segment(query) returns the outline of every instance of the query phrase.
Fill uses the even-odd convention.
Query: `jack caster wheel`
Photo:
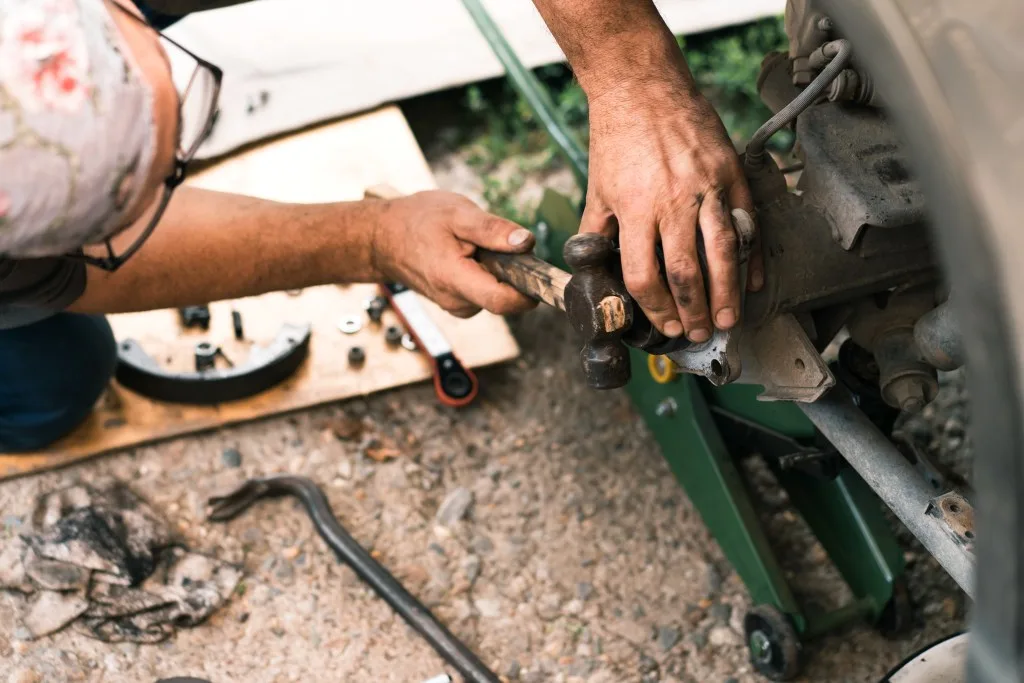
[[[761,674],[773,681],[787,681],[795,677],[800,669],[801,642],[788,617],[772,605],[758,605],[749,610],[744,619],[744,628],[752,666]]]
[[[914,611],[906,581],[903,577],[894,581],[892,596],[885,606],[876,624],[876,628],[885,638],[896,638],[906,634],[914,627]]]

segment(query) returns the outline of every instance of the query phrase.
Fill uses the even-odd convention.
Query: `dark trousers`
[[[104,317],[62,313],[34,324],[12,329],[0,329],[0,452],[31,450],[46,447],[75,428],[89,414],[113,375],[116,363],[116,344],[111,328]]]

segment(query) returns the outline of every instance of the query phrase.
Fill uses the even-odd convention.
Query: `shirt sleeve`
[[[86,281],[86,267],[84,263],[58,258],[22,259],[0,259],[0,330],[29,324],[49,317],[63,310],[81,296],[85,289]]]

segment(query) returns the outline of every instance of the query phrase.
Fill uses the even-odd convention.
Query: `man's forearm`
[[[587,95],[592,99],[623,84],[639,84],[664,81],[678,84],[680,79],[691,84],[692,79],[674,37],[651,0],[533,0],[566,56]]]
[[[387,203],[377,202],[295,205],[187,187],[178,188],[161,221],[143,248],[113,274],[90,268],[85,292],[69,309],[77,312],[109,313],[181,306],[334,282],[371,281],[380,277],[373,264],[372,233],[380,224]],[[134,235],[130,231],[115,242],[115,248],[124,248]]]

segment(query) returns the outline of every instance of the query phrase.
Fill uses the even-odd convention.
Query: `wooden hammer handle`
[[[478,249],[476,256],[477,260],[500,281],[507,283],[523,294],[565,312],[565,289],[571,278],[570,274],[530,254],[511,254]]]
[[[549,264],[530,254],[511,254],[478,249],[475,257],[485,268],[501,281],[510,285],[523,294],[565,312],[564,291],[571,277],[569,273]],[[367,189],[364,194],[365,198],[388,199],[395,199],[404,195],[389,185],[377,185]]]

